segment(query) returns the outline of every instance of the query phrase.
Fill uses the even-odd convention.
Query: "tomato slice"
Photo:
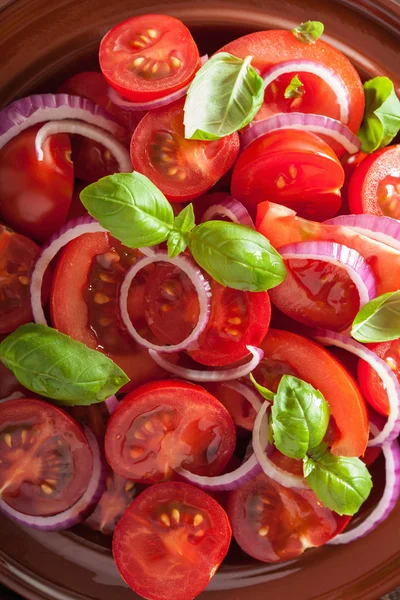
[[[247,431],[253,431],[254,423],[257,413],[250,403],[241,392],[231,386],[237,382],[220,382],[218,383],[209,383],[205,385],[206,389],[211,393],[225,406],[232,418],[235,425],[240,428]]]
[[[349,121],[347,125],[356,134],[363,118],[365,101],[362,83],[356,70],[347,58],[338,50],[322,40],[318,40],[314,43],[307,44],[297,39],[291,32],[282,30],[271,30],[252,33],[237,39],[224,46],[220,51],[227,52],[243,59],[247,56],[252,55],[252,63],[263,75],[268,68],[282,62],[292,60],[311,60],[319,62],[331,69],[341,78],[349,94]],[[304,85],[305,90],[302,103],[292,108],[289,103],[290,109],[302,112],[313,112],[337,118],[337,104],[326,84],[322,79],[307,73],[294,72],[293,76],[297,74]],[[270,113],[275,110],[280,113],[285,106],[281,96],[286,80],[279,80],[277,87],[279,102],[271,96],[274,88],[269,85],[264,104],[259,115],[262,119],[264,108]]]
[[[38,161],[35,150],[35,142],[36,134],[42,125],[38,125],[27,129],[7,143],[0,151],[0,216],[7,224],[18,232],[39,241],[43,242],[62,226],[67,216],[71,202],[73,190],[74,176],[69,136],[65,134],[57,134],[49,137],[43,144],[44,161]]]
[[[228,412],[219,401],[201,387],[186,382],[170,380],[154,382],[140,387],[126,396],[119,408],[112,416],[108,424],[105,441],[106,456],[111,467],[119,474],[130,479],[147,483],[162,481],[172,477],[175,469],[184,468],[200,475],[216,475],[221,472],[233,454],[235,443],[235,431],[233,422]]]
[[[282,130],[263,135],[251,143],[238,158],[233,171],[231,187],[232,196],[242,202],[248,207],[252,207],[266,200],[279,203],[298,211],[300,215],[318,220],[324,220],[335,215],[341,206],[340,188],[344,181],[343,169],[333,150],[315,134],[306,131]]]
[[[2,499],[16,510],[29,515],[44,516],[56,514],[69,508],[82,496],[88,485],[93,467],[93,458],[88,442],[78,424],[61,409],[41,400],[24,398],[5,402],[0,405],[0,486]]]
[[[184,136],[183,113],[184,98],[162,108],[153,110],[145,115],[133,133],[131,144],[131,157],[133,168],[147,176],[166,196],[172,202],[188,201],[200,196],[213,186],[233,165],[239,151],[239,138],[237,132],[219,140],[209,141],[187,140]]]
[[[362,392],[365,398],[374,409],[385,416],[389,416],[390,408],[388,397],[382,381],[374,369],[366,362],[359,358],[358,367],[358,381]],[[400,339],[391,341],[372,344],[367,344],[367,347],[388,364],[395,374],[400,384]]]
[[[92,348],[103,352],[112,358],[127,374],[130,380],[125,389],[129,389],[149,380],[162,377],[164,373],[153,361],[146,350],[138,347],[126,331],[119,317],[118,299],[121,282],[127,270],[141,254],[124,246],[106,234],[86,234],[69,243],[61,255],[54,274],[50,299],[52,322],[55,328]],[[143,291],[146,275],[143,269],[138,275],[130,289],[129,300],[129,312],[136,325],[146,327],[143,304]]]
[[[189,30],[181,21],[168,15],[146,14],[129,19],[117,25],[106,34],[100,44],[99,56],[100,66],[104,76],[110,85],[124,97],[135,102],[147,101],[165,96],[181,88],[192,79],[199,63],[199,52]]]
[[[363,213],[377,215],[383,215],[398,219],[400,218],[400,144],[381,149],[366,157],[357,168],[351,178],[348,190],[350,212],[358,214]]]
[[[84,71],[76,74],[67,79],[56,92],[80,96],[91,100],[109,112],[117,116],[117,111],[115,110],[115,106],[111,101],[108,95],[108,84],[105,78],[100,72],[92,71]]]
[[[112,535],[118,522],[127,509],[131,504],[136,494],[135,483],[115,473],[110,469],[106,481],[106,488],[99,501],[94,511],[84,523],[93,530],[98,531],[105,535]]]
[[[212,366],[222,366],[236,362],[248,356],[247,345],[258,346],[268,331],[271,314],[269,297],[267,292],[246,292],[225,287],[213,281],[211,285],[212,296],[210,317],[206,328],[196,341],[190,347],[188,353],[194,360],[202,364]]]
[[[227,515],[218,503],[201,490],[184,483],[159,483],[144,491],[134,501],[118,523],[113,540],[113,553],[119,572],[128,585],[138,594],[150,600],[191,600],[201,592],[207,585],[227,553],[231,538],[231,529]]]
[[[270,329],[260,347],[264,352],[264,358],[256,369],[254,376],[258,382],[275,392],[283,374],[291,374],[300,378],[311,384],[322,393],[329,404],[337,433],[332,443],[332,453],[341,456],[359,456],[364,454],[367,445],[369,433],[369,421],[365,403],[355,381],[343,366],[326,350],[314,342],[296,334],[285,331]]]
[[[358,166],[364,158],[369,155],[365,153],[360,151],[355,154],[351,155],[347,154],[341,158],[341,163],[343,167],[345,175],[345,180],[341,192],[343,203],[339,214],[347,214],[350,212],[349,205],[349,198],[348,194],[349,186],[352,176]]]

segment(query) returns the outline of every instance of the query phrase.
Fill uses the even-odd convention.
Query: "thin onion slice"
[[[257,459],[253,453],[249,458],[242,463],[237,469],[229,473],[213,477],[201,476],[194,474],[184,469],[177,470],[177,473],[187,481],[192,484],[205,490],[216,491],[229,491],[234,490],[255,477],[261,472],[261,468]]]
[[[199,337],[207,325],[211,306],[211,289],[209,284],[201,272],[189,259],[182,255],[170,259],[166,252],[156,252],[151,256],[143,258],[138,261],[127,272],[121,286],[119,299],[121,318],[128,332],[137,343],[151,351],[171,353],[184,350]],[[196,325],[190,334],[180,343],[168,346],[166,345],[157,345],[149,341],[142,337],[132,323],[128,311],[128,296],[130,287],[133,280],[137,273],[143,268],[157,262],[166,262],[175,266],[182,270],[188,277],[193,285],[197,293],[199,302],[199,317]]]
[[[376,297],[376,279],[374,273],[364,258],[355,250],[344,245],[335,242],[323,241],[306,241],[286,245],[279,248],[280,255],[286,260],[295,259],[318,260],[323,261],[341,268],[345,270],[356,287],[359,294],[360,302],[360,308],[372,299]]]
[[[101,144],[110,151],[117,161],[119,167],[119,171],[125,173],[132,172],[133,169],[129,153],[123,145],[111,134],[102,128],[77,120],[66,119],[61,121],[51,121],[42,126],[36,135],[35,142],[35,149],[38,160],[43,162],[44,158],[42,147],[46,139],[53,134],[63,133],[76,134],[84,136]]]
[[[204,222],[215,219],[215,217],[222,216],[228,218],[233,222],[239,224],[255,229],[254,223],[249,213],[242,203],[227,195],[226,198],[216,204],[209,207],[204,213],[200,222]]]
[[[89,443],[93,456],[93,467],[92,474],[87,489],[77,502],[66,510],[57,514],[43,517],[28,515],[20,512],[11,507],[0,497],[0,510],[13,520],[23,525],[36,529],[47,531],[53,531],[66,529],[84,520],[94,508],[104,491],[107,472],[107,466],[103,454],[102,448],[99,441],[94,434],[88,427],[84,427],[84,432]]]
[[[289,73],[296,73],[300,74],[305,72],[313,74],[319,77],[332,89],[336,96],[340,109],[340,120],[347,125],[349,118],[349,94],[347,88],[341,79],[334,70],[319,62],[311,60],[289,60],[274,65],[263,74],[265,89],[280,76]]]
[[[387,393],[390,409],[390,414],[383,428],[378,435],[369,441],[368,446],[380,446],[385,443],[389,443],[395,439],[400,433],[400,386],[396,376],[387,363],[366,347],[351,338],[345,336],[328,330],[317,329],[312,332],[312,337],[324,345],[333,345],[344,349],[364,360],[374,369],[382,381],[383,386]]]
[[[330,225],[345,226],[365,236],[378,241],[400,251],[400,221],[390,217],[365,214],[350,214],[337,216],[324,222],[324,224]]]
[[[115,394],[107,399],[106,398],[105,402],[108,412],[110,416],[116,411],[119,405],[119,402]]]
[[[165,359],[156,351],[150,349],[149,354],[156,363],[170,373],[176,376],[190,381],[201,382],[221,382],[234,380],[249,375],[261,361],[263,357],[263,351],[259,348],[251,346],[246,346],[252,358],[248,363],[234,368],[222,370],[206,370],[202,371],[198,370],[190,369],[177,365],[171,363]]]
[[[288,113],[281,113],[260,121],[253,121],[251,125],[245,131],[241,137],[241,149],[242,151],[252,142],[263,135],[276,130],[295,129],[324,135],[338,143],[343,147],[346,152],[353,154],[359,151],[361,147],[361,142],[357,136],[342,122],[324,115],[296,112],[290,112]]]
[[[22,392],[21,392],[18,391],[14,392],[8,396],[4,397],[0,399],[0,404],[1,404],[10,400],[24,398],[26,397],[24,393]]]
[[[223,387],[230,389],[242,395],[249,403],[252,407],[257,414],[262,406],[262,401],[259,394],[254,388],[244,384],[239,381],[227,381]]]

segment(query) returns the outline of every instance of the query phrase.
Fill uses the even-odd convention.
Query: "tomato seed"
[[[176,508],[172,510],[172,517],[177,524],[180,522],[180,512]]]
[[[194,518],[193,525],[196,527],[202,523],[203,521],[204,520],[202,515],[200,514],[196,514]]]
[[[262,537],[268,536],[267,535],[269,531],[269,527],[267,527],[259,529],[258,534]]]
[[[170,519],[168,515],[164,513],[160,516],[160,520],[168,527],[172,526],[171,525]]]

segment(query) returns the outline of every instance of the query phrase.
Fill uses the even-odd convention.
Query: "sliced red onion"
[[[335,94],[340,108],[340,119],[344,124],[348,123],[349,117],[349,95],[348,90],[344,83],[334,70],[319,62],[311,60],[289,60],[274,65],[263,74],[265,89],[280,76],[289,73],[310,73],[319,77],[325,81]]]
[[[0,404],[1,404],[10,400],[23,398],[27,397],[21,392],[17,391],[15,392],[14,392],[8,396],[1,399],[0,400]]]
[[[345,226],[365,236],[378,241],[400,251],[400,221],[390,217],[365,214],[352,214],[348,215],[341,215],[325,221],[324,224],[340,226]]]
[[[114,394],[113,396],[111,396],[107,399],[105,401],[106,406],[110,416],[115,412],[119,405],[119,401]]]
[[[345,336],[328,330],[317,329],[312,332],[312,335],[316,340],[325,345],[333,345],[344,349],[364,360],[374,369],[380,378],[387,393],[390,409],[390,413],[385,425],[378,435],[369,441],[368,446],[380,446],[385,443],[389,443],[395,439],[400,433],[400,386],[396,376],[387,363],[366,347],[351,338]]]
[[[121,286],[119,299],[121,316],[124,324],[132,338],[140,345],[150,350],[169,353],[181,351],[185,349],[198,338],[207,325],[210,312],[211,300],[211,289],[209,284],[201,272],[189,259],[182,255],[177,256],[173,258],[169,258],[167,252],[157,252],[136,262],[127,272]],[[137,330],[133,325],[129,316],[127,303],[129,291],[132,282],[137,273],[143,268],[157,262],[167,262],[179,268],[187,275],[194,287],[198,295],[199,305],[199,317],[196,325],[190,334],[181,342],[170,346],[153,344],[141,336]]]
[[[205,222],[213,219],[217,216],[221,216],[229,218],[232,222],[250,227],[255,229],[254,223],[249,213],[242,203],[232,198],[231,196],[227,195],[226,198],[216,204],[209,207],[204,213],[200,222]]]
[[[39,161],[44,161],[44,156],[42,147],[46,139],[53,134],[62,133],[76,134],[84,136],[101,144],[110,151],[118,163],[119,171],[125,173],[132,172],[133,169],[129,153],[123,145],[111,134],[107,131],[97,126],[77,120],[66,119],[61,121],[51,121],[45,124],[37,133],[35,140],[35,148],[37,157]]]
[[[265,400],[256,418],[253,430],[252,443],[254,453],[264,473],[272,479],[281,485],[288,488],[305,489],[310,489],[304,478],[285,471],[272,462],[268,456],[269,450],[271,446],[268,439],[269,420],[267,411],[269,406],[269,402]]]
[[[290,112],[288,113],[281,113],[260,121],[253,121],[251,125],[246,129],[241,137],[241,150],[244,150],[251,142],[265,134],[276,130],[295,129],[324,135],[339,143],[349,154],[353,154],[360,150],[361,146],[361,142],[357,136],[342,122],[326,116],[317,114],[296,112]]]
[[[229,473],[213,477],[201,476],[194,474],[184,469],[180,469],[176,472],[190,483],[205,490],[214,491],[227,491],[234,490],[255,477],[261,472],[261,468],[256,457],[253,453],[251,456],[236,469]]]
[[[41,517],[24,514],[16,510],[7,504],[4,500],[0,498],[0,510],[13,520],[23,525],[36,529],[47,531],[55,531],[69,528],[83,520],[89,515],[99,500],[104,491],[107,471],[107,467],[100,442],[94,434],[87,426],[83,428],[93,454],[93,468],[91,477],[87,488],[85,492],[82,496],[75,504],[64,511],[55,515]]]
[[[206,370],[202,371],[198,370],[190,369],[177,365],[171,363],[165,359],[156,351],[150,349],[149,353],[153,360],[166,371],[173,374],[178,377],[191,381],[200,382],[221,382],[234,380],[249,375],[261,361],[263,357],[263,351],[259,348],[251,346],[246,347],[252,355],[252,359],[248,363],[234,368],[222,370]]]
[[[355,250],[344,245],[335,242],[323,241],[306,241],[286,245],[279,248],[280,255],[286,260],[293,259],[320,260],[339,267],[345,270],[356,287],[360,298],[360,308],[372,299],[376,297],[376,279],[374,273],[364,258]]]
[[[68,94],[36,94],[14,101],[0,112],[0,148],[24,130],[38,123],[49,121],[68,119],[77,119],[99,127],[114,135],[121,133],[121,126],[114,117],[105,110],[88,99]]]
[[[229,381],[224,384],[224,387],[235,391],[240,394],[249,402],[257,414],[261,408],[262,404],[262,399],[261,401],[260,396],[253,387],[248,386],[238,381]]]

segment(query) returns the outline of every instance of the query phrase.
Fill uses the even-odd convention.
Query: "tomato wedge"
[[[185,382],[172,380],[153,382],[140,387],[126,396],[119,408],[112,416],[108,425],[105,440],[105,448],[107,459],[111,467],[119,474],[130,479],[147,483],[162,481],[172,477],[175,469],[184,468],[200,475],[216,475],[221,472],[233,454],[235,443],[235,431],[233,422],[228,412],[218,400],[201,387]]]
[[[0,405],[0,486],[2,499],[16,510],[29,515],[44,516],[56,514],[67,509],[80,499],[87,487],[92,473],[93,465],[92,453],[85,436],[76,422],[61,409],[41,400],[24,398],[6,401]]]
[[[360,387],[364,396],[368,402],[373,408],[384,416],[388,416],[390,412],[390,407],[388,397],[382,381],[374,369],[366,362],[359,358],[358,367],[358,379]],[[400,384],[400,339],[391,341],[372,344],[368,344],[367,347],[388,364],[395,374]]]

